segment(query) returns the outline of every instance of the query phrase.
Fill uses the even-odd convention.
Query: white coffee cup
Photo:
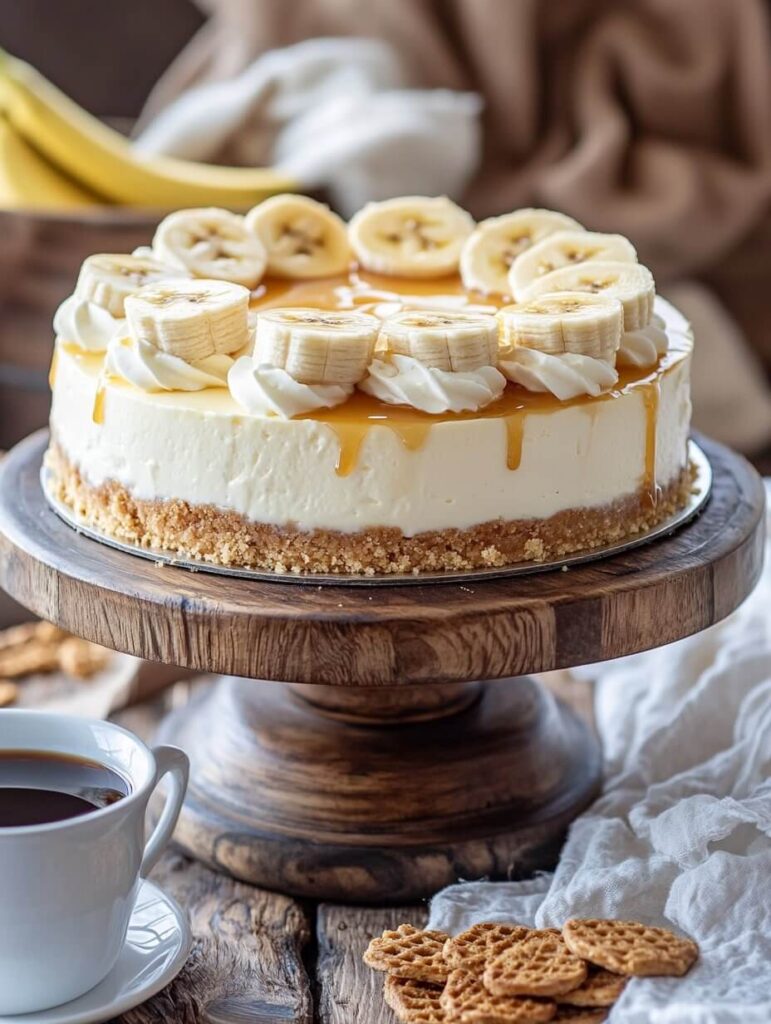
[[[151,750],[131,733],[113,724],[36,711],[8,710],[0,711],[0,751],[30,750],[74,755],[106,766],[121,775],[130,786],[130,793],[111,805],[80,816],[46,824],[17,827],[0,827],[0,1016],[44,1010],[76,998],[100,983],[114,966],[124,942],[139,882],[154,866],[174,829],[186,791],[189,769],[188,757],[178,748],[160,746]],[[145,814],[150,797],[162,776],[171,777],[165,805],[151,838],[145,843]]]

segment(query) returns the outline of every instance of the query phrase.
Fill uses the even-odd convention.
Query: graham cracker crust
[[[565,510],[546,519],[487,522],[465,530],[447,529],[405,537],[398,528],[382,527],[350,534],[318,529],[309,531],[252,522],[237,513],[206,505],[192,505],[180,500],[136,500],[122,484],[112,481],[96,487],[89,485],[55,442],[45,454],[55,497],[96,530],[124,542],[171,551],[185,557],[220,565],[278,572],[348,573],[369,575],[471,570],[503,566],[522,561],[547,561],[616,542],[649,529],[685,505],[692,487],[692,471],[686,466],[677,479],[662,489],[654,506],[643,492],[598,508]]]

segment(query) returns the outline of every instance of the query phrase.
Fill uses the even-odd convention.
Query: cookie
[[[461,969],[454,969],[450,974],[439,1001],[448,1019],[459,1024],[544,1024],[552,1019],[556,1012],[556,1003],[508,996],[496,996],[487,991],[479,977]]]
[[[449,973],[449,968],[443,957],[443,947],[449,936],[439,931],[419,930],[408,924],[401,924],[398,929],[385,931],[381,937],[372,939],[363,957],[365,963],[373,969],[386,972],[394,976],[438,983],[443,983]]]
[[[587,967],[582,959],[570,952],[560,935],[551,930],[531,931],[527,938],[513,944],[491,963],[484,972],[483,980],[486,988],[493,994],[515,996],[520,995],[543,996],[553,996],[568,992],[582,984],[587,975]]]
[[[669,930],[628,921],[591,919],[574,919],[567,921],[563,929],[564,941],[573,953],[615,973],[634,976],[681,976],[687,972],[698,956],[698,946],[692,940],[679,937]]]
[[[523,926],[489,923],[482,923],[474,925],[458,935],[448,939],[444,947],[444,957],[451,968],[461,968],[473,974],[482,975],[486,967],[514,942],[525,938],[531,930]]]
[[[77,637],[72,637],[63,641],[59,648],[58,655],[59,667],[69,676],[80,679],[88,679],[103,669],[107,663],[109,655],[107,649]]]
[[[19,691],[18,685],[10,680],[0,679],[0,708],[7,707],[13,704],[17,699]]]
[[[553,1024],[562,1024],[562,1022],[569,1022],[569,1024],[600,1024],[607,1020],[609,1011],[607,1007],[578,1007],[563,1005],[558,1005],[557,1012],[553,1020]]]
[[[440,1004],[440,998],[443,990],[442,986],[409,978],[405,978],[389,975],[385,978],[384,989],[384,1000],[394,1011],[398,1019],[409,1024],[445,1024],[447,1016]]]
[[[557,1001],[561,1004],[567,1004],[578,1007],[609,1007],[621,996],[628,979],[625,977],[602,968],[590,965],[585,981],[576,989],[558,996]]]

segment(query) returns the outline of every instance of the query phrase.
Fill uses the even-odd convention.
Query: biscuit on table
[[[372,968],[396,976],[443,984],[449,973],[449,968],[443,957],[443,947],[449,936],[442,932],[430,930],[419,930],[408,924],[402,924],[395,930],[385,930],[381,937],[372,939],[363,957],[365,963]]]
[[[385,1001],[394,1011],[398,1019],[409,1024],[446,1024],[447,1015],[439,1002],[444,987],[412,978],[405,978],[388,975],[385,980],[383,992]]]
[[[527,938],[514,943],[490,964],[485,971],[483,978],[484,985],[490,992],[499,995],[522,996],[556,996],[577,988],[587,977],[587,967],[584,961],[569,950],[561,936],[553,930],[532,930]]]
[[[473,926],[446,941],[444,948],[444,957],[451,968],[461,968],[473,974],[482,975],[487,966],[515,941],[525,938],[531,930],[524,926],[493,923],[480,923]]]
[[[611,972],[604,968],[589,965],[587,976],[584,982],[577,988],[557,997],[558,1003],[581,1007],[609,1007],[620,997],[628,981],[627,977]]]
[[[681,976],[687,972],[698,957],[698,946],[692,940],[680,937],[667,929],[634,922],[609,919],[571,919],[564,925],[563,932],[565,943],[574,954],[615,973],[633,976]]]
[[[490,993],[485,987],[479,977],[461,969],[454,969],[450,975],[440,999],[440,1004],[445,1010],[449,1019],[460,1024],[545,1024],[556,1015],[556,1003],[549,1001],[541,1001],[524,997],[498,996]]]

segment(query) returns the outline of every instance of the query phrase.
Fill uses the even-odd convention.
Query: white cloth
[[[137,150],[146,155],[164,154],[199,161],[210,160],[227,145],[235,163],[254,166],[270,166],[297,181],[307,190],[325,189],[337,209],[348,217],[367,201],[408,194],[461,196],[479,163],[481,150],[480,114],[483,101],[476,94],[439,90],[409,90],[407,77],[392,47],[372,39],[313,39],[264,54],[236,78],[193,87],[161,112],[134,143]]]
[[[660,649],[595,668],[597,724],[605,750],[604,794],[573,825],[555,873],[517,883],[468,883],[443,890],[432,902],[430,925],[454,933],[476,921],[493,920],[558,927],[570,916],[616,917],[672,926],[699,942],[701,957],[686,978],[632,979],[609,1019],[614,1024],[768,1024],[771,1018],[771,554],[769,550],[763,580],[749,600],[728,619],[701,634]]]

